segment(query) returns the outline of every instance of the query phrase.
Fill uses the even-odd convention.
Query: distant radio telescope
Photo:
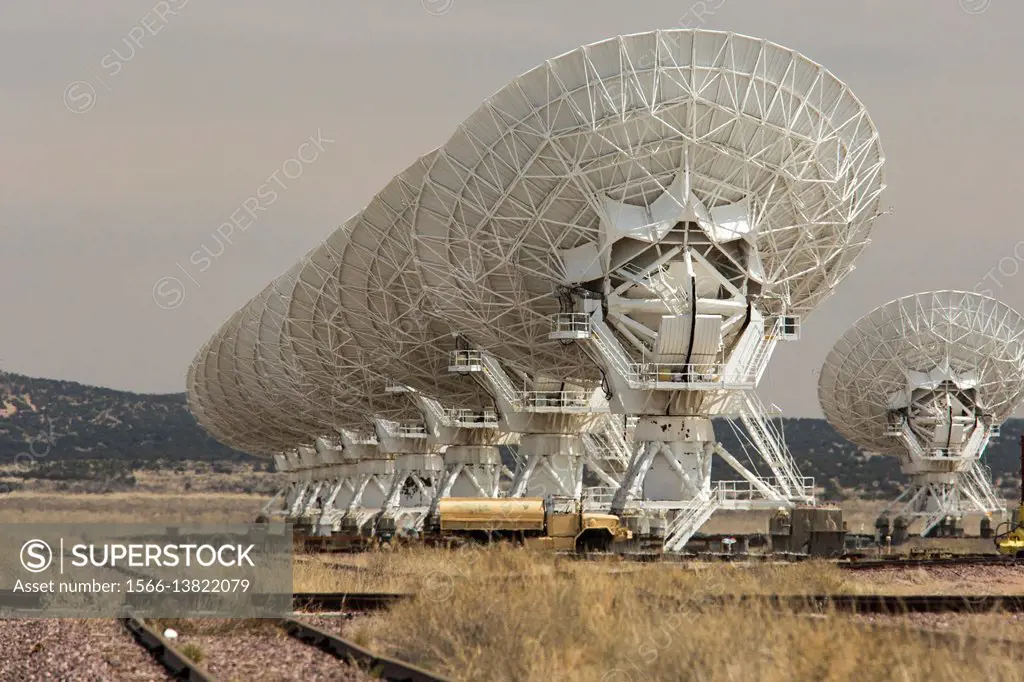
[[[896,456],[910,480],[902,494],[886,510],[908,520],[923,519],[920,534],[925,535],[946,518],[960,519],[965,513],[992,513],[1004,507],[993,491],[989,473],[979,460],[993,435],[1024,398],[1024,320],[1015,310],[993,299],[969,292],[937,291],[906,296],[882,306],[861,318],[832,348],[820,373],[818,395],[825,417],[842,435],[867,451]]]

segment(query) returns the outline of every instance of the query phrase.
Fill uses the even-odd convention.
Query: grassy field
[[[697,680],[709,682],[755,679],[771,682],[786,680],[934,682],[938,680],[1024,680],[1024,646],[998,650],[965,644],[935,647],[918,628],[923,627],[1024,640],[1024,622],[1009,616],[873,619],[829,613],[812,616],[767,610],[759,606],[700,608],[700,598],[728,594],[884,593],[889,594],[1024,593],[1024,571],[1006,566],[972,571],[908,569],[870,573],[845,572],[823,561],[792,564],[636,564],[619,561],[585,562],[504,546],[450,551],[409,546],[352,555],[298,553],[294,561],[295,591],[354,591],[413,592],[415,596],[385,612],[344,623],[346,637],[459,680],[491,680],[637,682],[652,680]],[[17,492],[0,497],[0,523],[59,522],[217,523],[253,521],[266,496],[218,493],[116,493],[97,495]],[[726,532],[763,529],[757,517],[729,514],[715,519]],[[877,514],[877,508],[855,513]]]
[[[909,595],[916,594],[1024,594],[1024,570],[1016,567],[957,567],[888,569],[884,571],[846,571],[824,560],[795,563],[740,563],[694,562],[632,563],[611,558],[605,561],[580,561],[544,553],[531,553],[517,548],[485,550],[470,548],[454,551],[411,546],[388,551],[375,551],[357,554],[297,553],[294,564],[295,591],[324,592],[416,592],[453,588],[459,582],[486,588],[488,582],[537,578],[589,581],[596,576],[646,583],[649,591],[667,596],[688,594],[713,577],[731,594],[815,594],[832,593]]]
[[[128,491],[138,493],[169,494],[204,493],[235,493],[271,496],[282,484],[284,480],[280,474],[268,473],[263,466],[241,463],[180,462],[173,465],[168,464],[156,469],[139,468],[133,469],[119,469],[117,473],[131,476],[133,482],[127,487],[119,476],[110,476],[111,471],[75,467],[110,463],[92,461],[76,462],[51,461],[26,470],[24,465],[8,462],[0,465],[0,489],[19,492],[79,494],[103,494]],[[63,478],[47,472],[47,466],[68,466],[72,471],[62,471]]]
[[[726,565],[665,566],[580,563],[514,549],[501,547],[450,552],[416,549],[366,554],[342,563],[362,570],[345,569],[308,559],[300,560],[295,580],[301,589],[404,589],[417,595],[386,612],[354,621],[346,635],[375,649],[383,650],[458,680],[599,680],[606,682],[653,680],[831,680],[1024,680],[1024,657],[965,646],[935,648],[918,630],[895,628],[880,629],[865,620],[832,613],[813,616],[772,611],[754,605],[741,608],[700,608],[702,597],[738,593],[868,592],[876,589],[866,577],[846,574],[824,563],[745,567]],[[995,620],[977,627],[999,627]]]
[[[221,493],[119,493],[97,494],[41,493],[16,491],[0,497],[0,523],[165,523],[198,524],[249,523],[255,519],[267,496]]]

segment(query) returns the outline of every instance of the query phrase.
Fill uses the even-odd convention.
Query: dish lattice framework
[[[436,298],[434,312],[478,346],[540,375],[598,377],[596,367],[577,347],[548,339],[552,315],[561,311],[555,287],[580,285],[606,291],[629,278],[629,267],[648,266],[683,239],[765,313],[807,315],[850,271],[866,243],[884,183],[884,161],[876,128],[858,98],[827,69],[799,54],[768,41],[715,31],[677,30],[622,36],[573,50],[526,73],[488,99],[431,158],[414,226],[420,267]],[[644,352],[627,342],[626,351],[642,362]]]
[[[369,205],[225,322],[211,340],[201,348],[189,370],[189,401],[197,420],[221,441],[249,452],[274,454],[312,445],[317,438],[335,439],[339,428],[367,433],[375,418],[410,421],[422,418],[408,397],[392,395],[388,389],[399,382],[464,409],[481,409],[491,404],[490,398],[475,382],[447,373],[448,351],[454,348],[454,339],[445,327],[422,313],[423,291],[416,268],[410,267],[409,233],[393,229],[402,221],[403,206],[413,204],[421,183],[415,181],[422,159],[390,183]]]
[[[400,175],[361,212],[270,287],[228,323],[200,353],[190,373],[190,401],[202,423],[226,443],[252,451],[272,451],[367,424],[372,417],[415,418],[415,411],[385,390],[394,378],[445,400],[480,405],[487,401],[473,384],[447,376],[442,358],[452,348],[454,331],[531,377],[573,378],[580,387],[599,378],[598,365],[577,345],[550,340],[550,315],[564,309],[556,294],[560,286],[616,287],[634,271],[664,257],[679,238],[705,261],[700,284],[718,289],[717,280],[767,314],[807,314],[849,272],[867,237],[884,184],[877,132],[859,101],[831,73],[803,56],[767,41],[711,31],[664,31],[616,38],[571,51],[520,77],[487,101],[446,144]],[[627,352],[642,360],[645,351],[626,344]],[[240,357],[223,361],[232,348],[240,348]]]
[[[1005,304],[971,292],[939,291],[916,294],[892,301],[864,316],[838,341],[826,359],[819,380],[819,400],[827,420],[844,436],[868,451],[899,456],[902,469],[910,478],[901,495],[884,510],[906,520],[922,519],[919,533],[924,537],[946,519],[959,519],[968,513],[1004,513],[1004,505],[992,488],[990,472],[980,459],[1001,424],[1024,399],[1024,318]]]
[[[843,436],[868,451],[894,455],[904,452],[899,442],[888,435],[889,416],[898,402],[906,403],[909,386],[924,385],[950,377],[956,383],[973,388],[979,412],[998,425],[1011,415],[1024,397],[1024,320],[1015,310],[997,300],[969,292],[939,291],[914,294],[887,303],[862,317],[839,339],[827,357],[819,378],[818,397],[826,418]]]

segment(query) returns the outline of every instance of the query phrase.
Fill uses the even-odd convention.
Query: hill
[[[72,467],[79,477],[83,467],[92,467],[92,475],[111,475],[104,469],[114,467],[124,476],[133,469],[180,468],[181,461],[240,464],[262,461],[220,444],[202,430],[189,413],[184,394],[139,394],[63,381],[33,378],[11,373],[0,373],[0,467],[24,462],[28,452],[39,471],[53,478]],[[780,420],[789,447],[805,475],[814,477],[828,499],[862,498],[887,499],[897,496],[904,478],[894,457],[867,457],[822,419],[788,418]],[[1024,426],[1023,419],[1012,419],[1003,425],[1002,434],[991,443],[984,458],[1002,495],[1012,500],[1018,496],[1020,476],[1019,438]],[[718,424],[715,430],[725,446],[739,456],[743,451],[727,424]],[[715,473],[731,479],[736,476],[717,463]]]
[[[825,419],[803,418],[785,418],[781,420],[786,443],[805,476],[814,476],[816,484],[824,488],[826,499],[837,500],[858,497],[869,499],[893,499],[899,494],[906,479],[895,457],[866,455],[832,428]],[[1024,419],[1008,419],[1002,426],[1000,435],[991,441],[983,457],[983,463],[991,469],[993,481],[998,492],[1006,499],[1017,499],[1020,492],[1020,436],[1024,428]],[[733,452],[742,452],[729,429],[716,425],[716,432],[725,447]]]
[[[33,378],[0,371],[0,465],[13,464],[19,453],[27,453],[34,458],[50,460],[77,460],[114,459],[144,462],[161,460],[180,461],[253,461],[252,457],[221,445],[200,428],[188,410],[184,394],[140,394],[85,385],[75,382]]]

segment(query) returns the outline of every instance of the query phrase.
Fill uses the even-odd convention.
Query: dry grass
[[[160,493],[114,493],[99,495],[56,493],[31,493],[18,491],[0,497],[0,523],[165,523],[198,524],[250,523],[255,519],[267,498],[259,495],[215,493],[164,494]]]
[[[359,554],[299,554],[294,565],[295,591],[332,592],[418,592],[424,589],[453,589],[456,584],[480,585],[482,589],[496,581],[564,578],[585,581],[600,575],[618,580],[644,582],[650,591],[666,595],[686,594],[713,579],[730,593],[822,594],[827,593],[874,594],[1024,594],[1024,570],[1012,567],[975,566],[891,569],[872,571],[845,571],[828,562],[729,564],[703,562],[642,564],[619,561],[583,562],[550,554],[503,548],[450,551],[418,547],[408,547],[390,551],[376,551]]]
[[[830,565],[811,562],[788,566],[743,567],[724,565],[683,567],[594,565],[562,561],[554,557],[501,548],[432,554],[426,550],[401,551],[368,559],[366,576],[382,574],[385,565],[402,572],[418,596],[354,626],[351,636],[458,680],[600,680],[607,682],[642,680],[829,680],[898,680],[977,679],[1024,680],[1023,660],[957,647],[934,650],[918,632],[873,632],[857,621],[837,614],[817,619],[755,607],[698,609],[700,597],[733,593],[799,593],[859,591],[867,587]]]
[[[219,462],[183,462],[156,469],[135,469],[130,472],[136,481],[129,492],[139,493],[180,494],[190,493],[271,495],[285,482],[282,475],[267,472],[250,464]],[[46,478],[24,477],[24,464],[1,463],[0,468],[0,485],[8,485],[10,489],[31,493],[98,494],[104,486],[99,479],[92,478],[57,480]],[[113,488],[123,492],[125,488]]]
[[[774,564],[741,565],[696,562],[681,564],[640,564],[617,561],[585,562],[544,552],[532,552],[514,547],[469,548],[453,551],[411,546],[388,551],[378,551],[348,555],[299,554],[294,566],[294,590],[315,592],[398,592],[447,591],[463,584],[485,588],[496,581],[505,582],[564,579],[586,581],[598,576],[618,580],[643,582],[652,593],[668,596],[687,593],[713,576],[730,593],[781,593],[802,594],[858,591],[860,586],[849,580],[850,575],[824,562],[808,562],[790,565]]]

